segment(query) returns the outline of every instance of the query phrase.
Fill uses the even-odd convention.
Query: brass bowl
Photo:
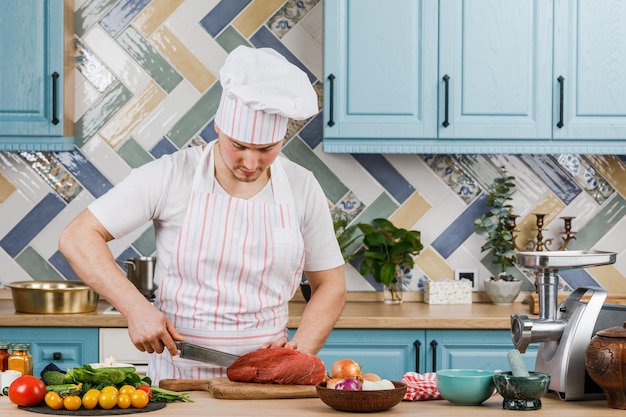
[[[11,289],[13,302],[16,312],[42,314],[54,314],[84,313],[96,311],[99,295],[89,287],[81,282],[71,281],[21,281],[8,284],[7,287]]]
[[[384,390],[358,391],[339,390],[327,388],[325,381],[315,386],[319,397],[325,404],[336,410],[354,412],[370,412],[383,411],[393,407],[402,401],[407,390],[406,384],[396,381],[391,381],[396,388]]]

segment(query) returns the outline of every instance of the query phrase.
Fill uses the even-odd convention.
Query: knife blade
[[[216,365],[224,367],[227,367],[233,363],[239,356],[228,353],[181,341],[175,341],[176,345],[179,351],[179,356],[184,359],[192,360]]]

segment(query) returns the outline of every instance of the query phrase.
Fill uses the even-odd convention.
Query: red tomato
[[[137,390],[141,390],[145,392],[148,396],[149,399],[151,399],[153,394],[151,389],[150,386],[146,385],[141,385],[136,388]]]
[[[354,378],[361,375],[361,368],[360,364],[353,360],[349,359],[341,359],[343,360],[338,360],[333,363],[331,368],[332,378],[337,378],[341,379],[348,378]]]
[[[17,378],[10,386],[8,392],[9,399],[15,404],[19,406],[33,406],[39,404],[44,400],[46,393],[46,386],[42,380],[33,376],[25,375]]]

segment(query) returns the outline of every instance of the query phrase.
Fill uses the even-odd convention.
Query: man
[[[230,54],[220,72],[223,93],[214,121],[218,139],[204,146],[184,149],[138,168],[106,194],[94,202],[67,226],[60,239],[60,250],[80,278],[119,310],[129,322],[129,336],[139,350],[151,353],[148,374],[155,383],[164,378],[205,378],[225,376],[225,369],[179,358],[174,340],[182,340],[237,354],[243,354],[257,349],[285,346],[315,355],[322,347],[344,306],[346,292],[342,257],[333,232],[332,221],[323,191],[310,172],[279,155],[289,118],[303,120],[317,113],[317,97],[305,74],[272,49],[256,49],[241,46]],[[106,242],[125,235],[146,223],[153,220],[157,241],[156,298],[153,306],[143,297],[117,266]],[[287,340],[288,302],[297,290],[303,270],[311,284],[312,294],[293,339]]]

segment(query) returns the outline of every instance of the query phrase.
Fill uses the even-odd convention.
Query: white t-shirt
[[[197,146],[181,150],[170,155],[165,155],[158,159],[133,170],[130,175],[98,199],[90,204],[88,208],[114,238],[120,238],[137,229],[149,221],[153,221],[156,235],[157,265],[156,277],[162,277],[171,260],[172,251],[181,225],[186,215],[194,176],[202,154],[202,146]],[[332,228],[332,220],[326,199],[321,187],[311,172],[279,155],[285,172],[287,176],[299,218],[299,226],[304,240],[305,250],[305,271],[319,271],[333,268],[345,264]],[[262,202],[273,202],[271,182],[252,200]],[[214,191],[224,193],[220,186]]]

